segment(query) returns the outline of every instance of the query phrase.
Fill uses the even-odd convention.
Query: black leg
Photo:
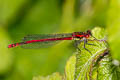
[[[87,41],[86,37],[85,39],[84,37],[84,49],[90,53],[92,56],[92,53],[87,49],[85,45],[88,44]]]
[[[84,42],[84,49],[90,53],[92,56],[92,54],[86,47],[86,45],[90,45],[97,46],[95,44],[87,43],[87,39],[85,38],[81,40],[75,40],[75,41],[74,45],[76,49],[80,52],[81,52],[80,48],[78,46],[83,40]]]
[[[81,52],[80,48],[77,46],[82,42],[79,40],[75,40],[75,41],[74,45],[76,49],[80,52]]]
[[[79,47],[77,47],[78,52],[82,53],[81,52],[81,51]]]
[[[96,39],[92,34],[91,36],[95,39],[93,40],[99,40],[97,39]]]

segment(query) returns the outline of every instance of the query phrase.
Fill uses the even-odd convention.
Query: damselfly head
[[[87,30],[87,34],[92,35],[91,30]]]
[[[89,35],[95,39],[98,40],[92,35],[91,30],[87,30],[87,35]]]

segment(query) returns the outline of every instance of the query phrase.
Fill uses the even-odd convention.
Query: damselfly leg
[[[87,39],[85,38],[83,38],[84,42],[84,49],[87,51],[92,55],[91,51],[90,50],[86,48],[86,44],[88,44],[90,43],[87,43]]]
[[[80,45],[81,41],[79,40],[75,40],[75,41],[74,45],[77,50],[77,51],[81,52],[80,48],[77,46]]]
[[[81,42],[84,42],[84,44],[83,48],[87,51],[92,55],[91,51],[90,50],[86,48],[86,44],[87,45],[97,46],[94,44],[88,43],[88,39],[86,38],[81,39],[83,40],[75,40],[75,44],[74,44],[76,49],[81,52],[81,49],[77,46],[80,45]]]

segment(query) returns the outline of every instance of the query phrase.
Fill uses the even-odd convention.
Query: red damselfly
[[[8,48],[13,48],[14,47],[21,46],[23,48],[42,48],[47,46],[47,47],[55,44],[59,42],[59,41],[66,40],[74,40],[75,42],[75,44],[76,48],[80,50],[78,47],[78,44],[82,41],[84,41],[84,47],[87,51],[91,53],[85,46],[85,44],[92,45],[94,44],[91,44],[87,43],[88,38],[93,37],[91,31],[89,30],[86,31],[88,32],[75,32],[71,33],[59,34],[44,34],[38,35],[34,34],[36,35],[31,35],[25,36],[22,42],[12,44],[8,45]]]

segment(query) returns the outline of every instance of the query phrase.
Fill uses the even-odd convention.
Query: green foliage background
[[[68,59],[76,50],[73,45],[72,41],[63,41],[58,44],[53,46],[49,48],[37,49],[24,49],[19,47],[11,49],[7,49],[7,45],[16,42],[20,42],[23,37],[28,34],[38,34],[59,33],[70,33],[76,31],[85,31],[89,29],[92,29],[97,26],[104,28],[107,34],[107,38],[109,45],[111,54],[113,59],[120,60],[120,52],[119,48],[120,40],[119,35],[120,37],[120,1],[118,0],[0,0],[0,80],[30,80],[35,76],[41,75],[42,76],[46,76],[51,74],[54,72],[60,72],[60,74],[64,74],[64,71],[65,65]],[[55,74],[52,75],[60,76],[59,75],[59,73]],[[73,79],[73,77],[71,75],[71,79]],[[68,76],[67,79],[70,79]],[[94,31],[95,33],[98,31]],[[105,33],[100,34],[101,35]],[[73,73],[72,71],[71,74]]]

